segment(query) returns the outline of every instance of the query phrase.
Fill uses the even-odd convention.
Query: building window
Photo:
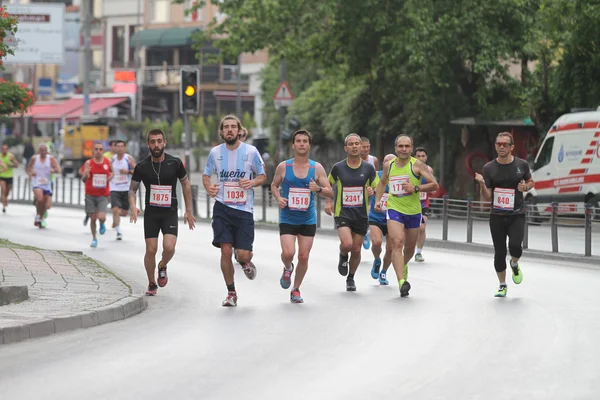
[[[129,57],[128,62],[130,66],[135,66],[135,57],[136,51],[137,49],[133,46],[131,46],[132,42],[131,40],[134,35],[140,30],[140,26],[135,26],[131,25],[133,26],[129,26]]]
[[[184,3],[184,20],[187,22],[197,22],[202,21],[203,12],[203,8],[201,7],[198,8],[191,12],[185,13],[185,10],[190,10],[190,9],[198,4],[198,0],[185,0]]]
[[[150,0],[150,23],[169,23],[169,18],[171,2],[170,0]]]
[[[125,61],[125,26],[112,26],[112,66],[123,66]]]

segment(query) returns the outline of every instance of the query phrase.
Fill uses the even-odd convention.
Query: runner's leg
[[[398,281],[404,279],[404,257],[403,253],[405,238],[404,239],[405,229],[404,224],[394,220],[389,219],[387,222],[388,231],[387,242],[389,240],[392,251],[391,260],[394,270],[396,273]]]
[[[307,272],[308,266],[308,262],[311,249],[314,241],[314,237],[310,236],[306,236],[298,235],[298,264],[296,268],[296,271],[293,288],[299,289]]]
[[[291,269],[292,263],[295,255],[296,237],[297,236],[289,234],[280,235],[280,242],[282,251],[281,254],[281,259],[285,268],[287,269]]]
[[[146,250],[144,258],[144,264],[148,279],[149,283],[157,284],[156,283],[155,271],[156,267],[156,257],[158,246],[158,237],[152,238],[145,238]]]

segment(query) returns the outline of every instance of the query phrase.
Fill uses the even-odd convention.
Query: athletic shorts
[[[13,185],[13,177],[8,178],[4,178],[0,177],[0,181],[2,181],[6,182],[7,185]]]
[[[297,225],[281,223],[279,225],[280,235],[290,235],[297,236],[314,237],[316,233],[316,224],[312,224],[308,225],[305,224]]]
[[[40,187],[33,187],[33,191],[34,190],[38,189],[43,191],[43,195],[48,196],[52,196],[53,192],[51,189],[47,189]],[[34,203],[35,205],[35,200]]]
[[[386,224],[381,224],[370,220],[369,225],[378,227],[382,232],[383,236],[387,236],[388,231],[387,226]]]
[[[160,232],[164,235],[168,234],[176,236],[178,235],[178,215],[176,210],[169,210],[150,212],[146,211],[144,215],[144,235],[145,239],[158,238]]]
[[[222,243],[230,243],[236,249],[252,251],[254,239],[254,221],[252,213],[239,210],[229,207],[217,201],[213,208],[212,224],[213,232],[213,246],[220,248]]]
[[[110,194],[110,198],[111,206],[112,208],[117,207],[120,209],[125,210],[129,210],[129,207],[128,192],[124,191],[111,191]]]
[[[415,229],[421,227],[422,216],[421,214],[407,215],[401,213],[394,210],[388,209],[387,215],[387,219],[402,223],[405,227],[405,229]]]
[[[369,222],[367,218],[364,219],[354,220],[342,217],[334,217],[336,229],[338,229],[341,227],[349,227],[353,233],[357,234],[361,236],[365,236],[368,232]]]
[[[89,215],[97,213],[106,213],[108,205],[108,196],[94,196],[86,194],[85,197],[85,212]]]

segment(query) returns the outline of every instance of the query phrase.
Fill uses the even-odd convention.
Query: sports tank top
[[[89,160],[90,164],[90,176],[85,183],[85,193],[92,196],[109,196],[110,192],[109,181],[108,181],[110,170],[110,160],[104,157],[102,162],[98,164],[93,159]]]
[[[0,172],[0,178],[12,178],[14,173],[13,172],[13,168],[11,165],[11,159],[12,153],[8,152],[6,156],[2,156],[0,152],[0,158],[7,168],[4,172]]]
[[[420,185],[421,176],[417,176],[412,169],[417,160],[412,156],[408,163],[401,168],[396,165],[397,157],[390,163],[389,178],[389,189],[388,208],[396,211],[405,215],[411,215],[420,214],[422,210],[419,193],[414,193],[410,194],[405,192],[402,188],[403,183],[409,182],[415,185]]]
[[[45,160],[43,163],[40,159],[40,155],[34,155],[35,159],[33,167],[35,174],[32,179],[32,188],[41,188],[46,190],[50,190],[51,186],[51,166],[50,155],[47,155]]]
[[[113,179],[110,182],[110,191],[124,192],[129,190],[130,183],[130,179],[131,175],[129,173],[125,174],[121,174],[120,170],[124,169],[130,171],[129,160],[129,155],[125,154],[122,160],[119,160],[117,155],[113,156],[112,163],[112,167],[114,175]]]
[[[368,156],[367,160],[363,160],[370,164],[374,166],[375,166],[375,162],[374,161],[375,157],[371,155],[368,155]]]
[[[285,176],[281,186],[282,196],[288,199],[288,204],[284,209],[280,209],[280,223],[295,225],[312,225],[317,223],[315,203],[315,193],[310,191],[309,186],[311,179],[315,181],[316,161],[309,160],[308,175],[304,178],[299,178],[295,176],[293,169],[293,159],[286,160]]]

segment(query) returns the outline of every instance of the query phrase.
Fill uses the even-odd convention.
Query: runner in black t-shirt
[[[506,242],[507,236],[509,241],[508,245],[511,258],[510,264],[513,274],[512,279],[515,284],[521,284],[523,277],[518,262],[522,254],[522,243],[524,235],[525,214],[524,199],[523,193],[533,188],[534,184],[528,163],[524,160],[513,156],[514,142],[512,135],[507,132],[501,132],[496,139],[496,150],[499,156],[485,165],[483,169],[483,176],[477,173],[475,178],[481,187],[481,196],[486,201],[491,201],[490,229],[495,251],[494,264],[500,284],[499,290],[495,293],[495,297],[505,297],[507,292],[506,277],[506,257],[507,253]]]
[[[167,266],[174,254],[178,230],[178,217],[177,180],[181,182],[186,209],[184,216],[184,223],[188,224],[191,231],[195,226],[195,219],[192,215],[192,203],[191,188],[186,169],[181,160],[163,152],[167,143],[165,135],[161,130],[155,129],[148,132],[147,141],[151,155],[139,162],[136,166],[133,174],[129,192],[130,220],[135,223],[139,212],[136,205],[136,194],[142,181],[146,189],[144,225],[146,248],[144,263],[149,282],[147,295],[156,295],[158,286],[163,287],[168,283]],[[163,247],[162,258],[158,265],[158,279],[155,281],[156,257],[158,246],[158,237],[161,230],[163,234]]]

